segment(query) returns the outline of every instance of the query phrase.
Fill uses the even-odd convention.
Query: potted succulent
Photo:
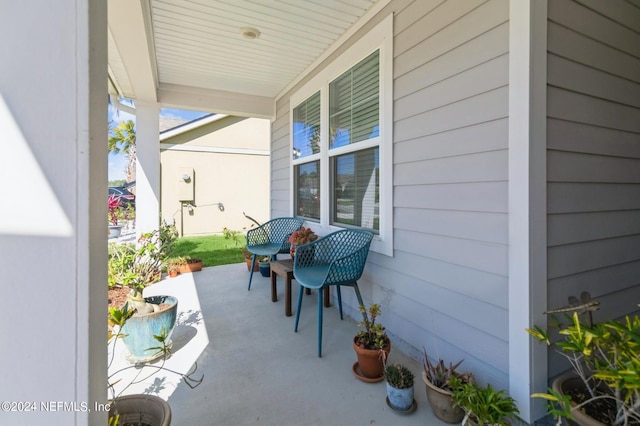
[[[638,356],[640,352],[640,318],[627,316],[623,321],[612,320],[591,325],[581,322],[578,313],[574,312],[572,316],[568,316],[568,325],[559,324],[561,340],[555,343],[559,353],[568,359],[574,371],[562,375],[556,379],[548,393],[537,393],[532,396],[544,398],[549,401],[548,410],[560,422],[562,418],[573,420],[579,424],[592,424],[617,425],[640,424],[640,360]],[[526,330],[540,341],[550,345],[551,341],[547,332],[536,326]]]
[[[292,233],[289,237],[287,241],[290,245],[290,253],[292,258],[294,258],[297,246],[312,242],[316,240],[319,236],[310,228],[306,228],[303,226],[297,230]]]
[[[390,365],[386,365],[384,371],[383,376],[386,381],[387,397],[388,404],[395,410],[402,412],[406,412],[411,411],[415,404],[414,397],[414,374],[405,366],[401,364],[394,364]]]
[[[496,390],[489,383],[484,388],[474,381],[465,382],[460,378],[453,376],[450,380],[454,405],[460,407],[464,410],[465,415],[462,421],[462,425],[490,426],[509,425],[516,420],[519,413],[515,400],[511,397],[503,390]]]
[[[464,412],[461,407],[454,406],[452,397],[451,382],[451,377],[456,377],[466,383],[473,380],[473,376],[470,372],[464,373],[460,373],[455,370],[463,361],[462,359],[455,364],[451,363],[447,366],[441,358],[436,364],[431,363],[425,348],[424,350],[422,378],[425,384],[427,398],[434,414],[437,418],[447,423],[460,423],[464,417]]]
[[[109,231],[108,238],[116,238],[120,236],[123,226],[119,224],[119,220],[122,215],[122,203],[120,197],[113,194],[110,194],[108,198],[108,215]]]
[[[187,264],[186,258],[182,257],[174,257],[167,260],[167,272],[170,277],[175,277],[180,274],[180,270],[182,266]]]
[[[368,310],[364,305],[359,306],[359,311],[363,314],[363,319],[357,326],[364,328],[354,336],[353,346],[358,360],[353,367],[354,374],[361,380],[367,382],[378,382],[383,380],[384,363],[391,349],[391,342],[386,333],[385,329],[381,324],[376,322],[381,312],[379,304],[371,304]]]

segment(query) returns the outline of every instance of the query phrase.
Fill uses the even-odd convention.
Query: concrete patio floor
[[[425,388],[420,375],[421,365],[392,347],[389,362],[403,362],[416,374],[415,389],[416,411],[408,415],[397,414],[387,405],[385,383],[365,383],[356,378],[351,371],[356,358],[351,341],[358,329],[355,320],[346,317],[340,322],[337,306],[325,307],[322,358],[317,357],[317,294],[305,295],[298,333],[293,332],[298,286],[294,280],[292,285],[293,317],[286,317],[284,313],[284,280],[278,277],[278,302],[271,303],[270,280],[255,272],[251,291],[247,291],[248,274],[245,263],[206,268],[199,272],[165,280],[148,288],[149,292],[175,295],[180,299],[180,293],[195,287],[203,321],[192,321],[199,336],[189,336],[187,344],[180,344],[180,336],[174,335],[174,345],[179,348],[169,361],[180,360],[186,353],[197,359],[197,376],[204,375],[204,380],[197,388],[191,389],[183,383],[163,387],[170,395],[162,395],[171,405],[175,425],[447,425],[434,417],[425,396]],[[186,309],[191,317],[199,318],[193,305],[185,306],[179,302],[179,311]],[[151,385],[146,391],[155,392]],[[352,292],[348,287],[342,293]],[[384,325],[384,312],[380,320]]]

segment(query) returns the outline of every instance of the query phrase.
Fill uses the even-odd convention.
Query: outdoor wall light
[[[220,202],[217,204],[220,211],[223,212],[224,212],[225,208],[223,204],[223,203]]]
[[[191,178],[190,175],[186,174],[182,174],[184,175],[182,177],[185,182],[189,182]]]

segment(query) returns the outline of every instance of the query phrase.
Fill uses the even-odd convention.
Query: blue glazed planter
[[[270,264],[268,263],[260,263],[259,266],[259,270],[261,274],[261,276],[266,277],[270,277]]]
[[[160,335],[164,327],[167,336],[165,343],[169,348],[171,344],[170,338],[176,323],[177,307],[178,302],[176,298],[171,296],[155,296],[145,298],[146,302],[154,304],[168,304],[169,306],[162,311],[139,315],[137,314],[128,319],[120,333],[127,335],[122,340],[129,352],[127,358],[131,363],[147,362],[157,358],[162,355],[157,349],[150,350],[150,348],[161,346],[161,343],[154,339],[153,335]]]
[[[395,388],[388,383],[386,383],[387,393],[389,402],[391,406],[397,410],[402,411],[407,411],[412,407],[414,398],[413,387],[403,389],[399,389]]]

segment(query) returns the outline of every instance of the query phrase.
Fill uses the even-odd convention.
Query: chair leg
[[[322,339],[322,333],[323,311],[323,293],[322,288],[318,290],[318,357],[321,357]]]
[[[354,285],[353,285],[356,295],[359,305],[360,306],[364,306],[363,300],[362,299],[361,294],[358,287],[357,282],[354,282]],[[366,321],[366,318],[367,320],[366,313],[362,313],[363,317]]]
[[[253,254],[252,260],[250,268],[250,273],[248,287],[248,291],[250,290],[252,279],[253,274],[256,260],[257,255],[255,254]]]
[[[343,320],[342,300],[341,297],[341,289],[339,285],[337,285],[337,295],[338,303],[339,307],[340,319]]]
[[[304,291],[304,288],[301,284],[299,287],[299,292],[297,304],[296,315],[294,328],[294,332],[297,332],[299,320],[300,313],[301,309],[302,299]]]

